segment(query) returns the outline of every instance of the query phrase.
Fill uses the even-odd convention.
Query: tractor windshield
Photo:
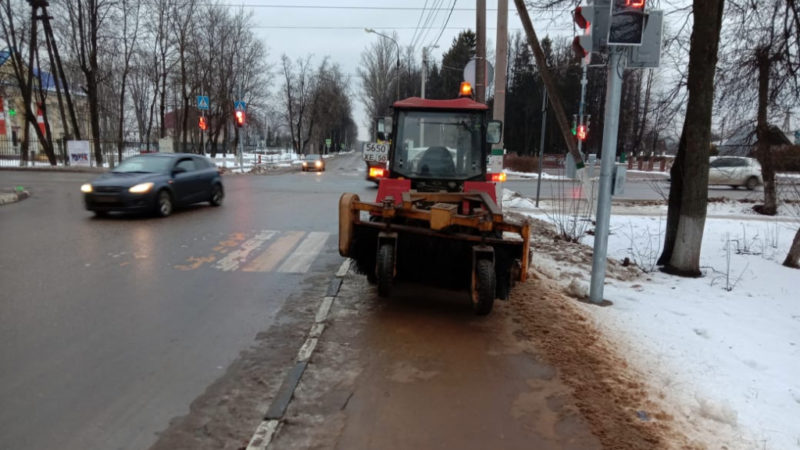
[[[392,167],[394,173],[410,178],[466,180],[482,175],[483,158],[482,154],[483,142],[481,138],[482,113],[475,113],[444,111],[440,112],[418,111],[400,111],[397,126],[397,140]]]

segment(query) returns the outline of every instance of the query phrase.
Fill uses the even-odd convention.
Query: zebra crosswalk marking
[[[258,255],[252,260],[242,267],[242,271],[247,272],[269,272],[273,270],[300,241],[305,234],[303,231],[290,231],[273,242],[268,248]]]
[[[324,232],[311,232],[288,258],[284,262],[277,271],[281,273],[303,273],[307,272],[314,260],[323,248],[330,233]]]
[[[272,230],[265,230],[260,232],[254,237],[246,241],[237,249],[230,252],[223,258],[217,261],[214,267],[223,271],[235,271],[245,262],[250,254],[279,232]]]

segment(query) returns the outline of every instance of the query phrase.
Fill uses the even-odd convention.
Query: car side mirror
[[[489,121],[487,125],[486,138],[487,143],[492,144],[497,144],[501,141],[502,135],[502,122],[497,120]]]

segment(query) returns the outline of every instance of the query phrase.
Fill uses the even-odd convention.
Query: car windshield
[[[483,160],[481,155],[483,144],[481,137],[482,115],[477,113],[432,112],[410,111],[399,113],[397,136],[402,136],[397,143],[393,158],[394,172],[408,177],[446,179],[467,179],[481,175]]]
[[[312,161],[316,160],[321,159],[321,156],[317,154],[311,154],[307,155],[306,159]]]
[[[118,173],[154,173],[167,172],[172,163],[172,159],[164,157],[140,156],[136,156],[125,160],[111,172]]]

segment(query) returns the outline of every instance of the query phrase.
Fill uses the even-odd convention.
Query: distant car
[[[200,202],[208,202],[213,206],[221,205],[224,198],[224,190],[220,174],[212,161],[205,157],[199,155],[175,153],[154,153],[128,158],[111,171],[80,187],[84,197],[85,208],[99,216],[112,212],[153,212],[162,217],[170,215],[176,206],[183,206]]]
[[[763,183],[761,166],[756,159],[748,157],[742,157],[724,156],[714,158],[710,161],[709,174],[709,185],[728,185],[735,189],[742,185],[750,191]]]
[[[319,171],[325,171],[325,162],[320,154],[308,154],[302,162],[302,171],[312,171],[310,170]]]

